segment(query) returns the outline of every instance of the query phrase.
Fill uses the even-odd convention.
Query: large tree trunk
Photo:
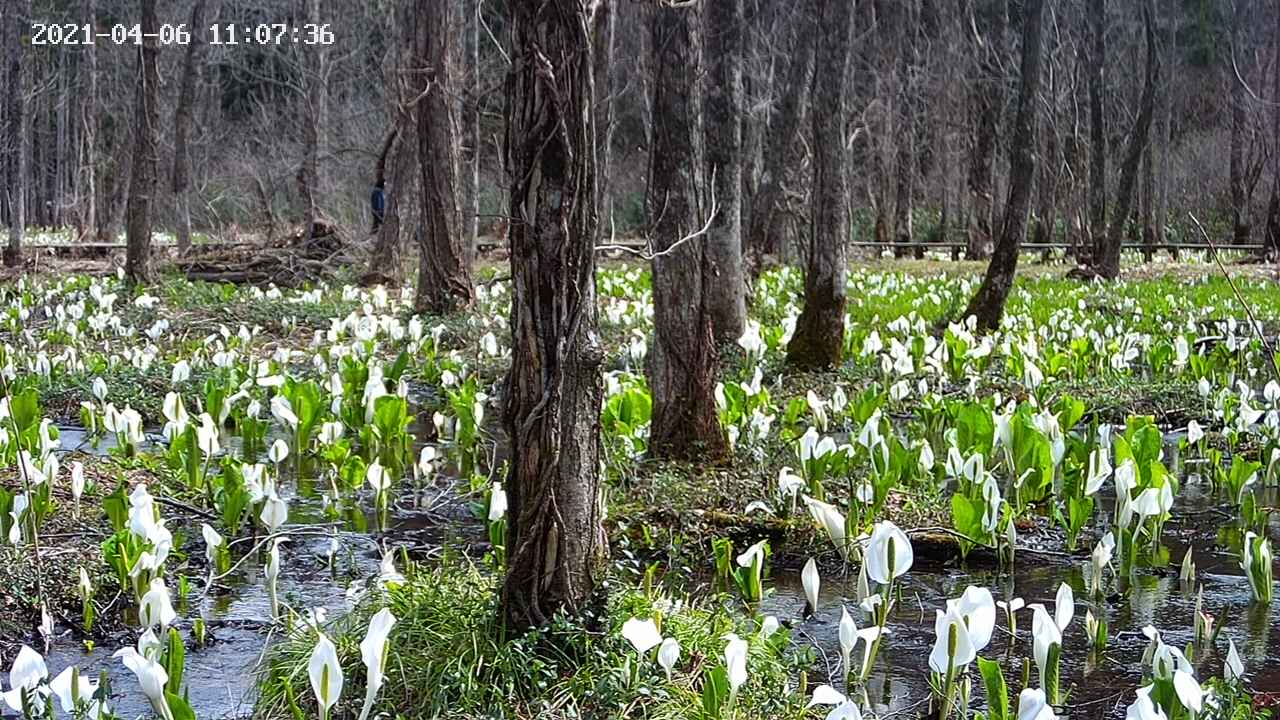
[[[302,62],[304,78],[302,85],[305,95],[301,100],[298,111],[302,113],[303,158],[297,177],[300,195],[303,203],[303,240],[309,240],[315,236],[316,225],[319,218],[318,195],[320,183],[320,149],[322,142],[321,133],[325,125],[327,110],[327,85],[325,59],[321,46],[315,46],[306,53]],[[320,0],[302,0],[302,12],[307,21],[318,26],[321,22]]]
[[[1010,151],[1011,174],[1001,233],[982,283],[965,312],[965,316],[975,315],[979,329],[990,331],[999,328],[1005,304],[1013,284],[1021,244],[1025,234],[1036,164],[1034,151],[1037,120],[1037,94],[1040,85],[1043,0],[1023,0],[1021,78],[1016,115]]]
[[[788,169],[794,165],[800,143],[799,136],[805,121],[813,67],[814,40],[813,36],[814,24],[809,16],[807,4],[796,10],[798,18],[795,46],[790,56],[776,117],[769,130],[766,150],[763,157],[763,171],[758,191],[751,204],[750,220],[746,240],[748,251],[747,265],[753,277],[761,272],[763,255],[780,253],[781,247],[783,195]]]
[[[1274,55],[1272,75],[1273,79],[1273,90],[1271,98],[1272,108],[1272,148],[1273,180],[1271,196],[1269,201],[1265,253],[1273,260],[1280,256],[1280,11],[1274,15],[1275,23],[1273,31]]]
[[[813,179],[809,254],[805,278],[804,305],[787,349],[787,361],[800,367],[821,368],[837,366],[841,361],[844,343],[844,311],[846,296],[846,244],[849,233],[849,218],[846,206],[849,186],[844,127],[847,120],[851,80],[850,63],[853,28],[853,3],[812,0],[808,7],[818,15],[812,101],[814,175]]]
[[[654,346],[648,363],[653,402],[649,450],[654,457],[719,461],[727,452],[727,439],[719,421],[713,393],[719,368],[709,304],[714,278],[706,238],[699,236],[710,208],[701,207],[704,164],[700,90],[702,66],[697,5],[678,7],[659,5],[651,10],[651,44],[654,93],[649,185],[645,201],[655,256],[652,262],[654,306]]]
[[[742,164],[742,112],[743,94],[742,73],[743,27],[744,23],[742,0],[713,0],[705,5],[704,34],[707,45],[708,71],[705,77],[706,111],[704,122],[709,199],[703,202],[709,212],[713,206],[716,212],[706,238],[706,257],[714,279],[707,287],[706,307],[711,318],[714,338],[720,344],[732,342],[743,334],[746,317],[741,228]]]
[[[1106,86],[1107,59],[1106,42],[1106,0],[1090,0],[1088,11],[1090,16],[1091,50],[1088,66],[1088,87],[1090,118],[1089,183],[1089,230],[1095,258],[1100,254],[1106,233],[1107,219],[1107,151],[1104,105],[1104,94]]]
[[[151,275],[150,260],[152,223],[151,212],[157,185],[157,134],[159,119],[157,96],[160,81],[158,67],[159,44],[156,0],[141,0],[141,29],[143,41],[139,49],[139,57],[134,120],[134,145],[127,206],[126,239],[126,276],[131,286],[148,283]]]
[[[28,110],[26,74],[31,62],[24,62],[23,36],[30,31],[31,11],[31,0],[15,0],[9,11],[10,27],[4,29],[8,43],[8,68],[9,86],[6,99],[8,108],[10,157],[8,186],[9,190],[10,222],[9,241],[3,255],[3,265],[11,267],[21,264],[26,218],[26,190],[30,179],[30,143],[28,137]]]
[[[411,128],[394,128],[391,133],[375,172],[375,186],[383,187],[386,204],[383,219],[378,228],[374,250],[371,255],[369,268],[363,279],[364,285],[383,284],[398,287],[404,280],[404,263],[403,218],[402,199],[406,197],[412,185],[411,178],[416,158],[415,135]],[[386,178],[385,165],[389,155],[391,160],[391,170],[389,183]],[[397,116],[392,122],[400,121]]]
[[[974,83],[971,99],[975,115],[975,136],[969,165],[968,186],[970,204],[965,255],[968,260],[987,258],[993,238],[994,208],[993,166],[1001,112],[1004,101],[1004,83],[1003,62],[1007,14],[1004,0],[979,0],[979,11],[975,20],[981,34],[977,51],[980,55],[979,80]]]
[[[1097,259],[1095,270],[1102,278],[1113,279],[1119,277],[1121,253],[1126,222],[1129,220],[1140,163],[1147,144],[1154,110],[1154,100],[1159,71],[1159,59],[1153,26],[1154,0],[1149,0],[1143,10],[1147,48],[1145,80],[1137,118],[1130,134],[1118,184],[1116,202],[1103,247]]]
[[[597,224],[597,231],[600,235],[612,237],[614,228],[613,145],[615,118],[615,103],[613,77],[615,38],[619,0],[602,0],[597,6],[592,19],[593,45],[593,73],[594,89],[593,106],[596,134],[596,176],[599,206],[602,222]]]
[[[1248,0],[1232,0],[1231,39],[1230,48],[1226,49],[1228,66],[1225,70],[1226,80],[1230,87],[1229,181],[1232,210],[1233,242],[1237,244],[1247,244],[1250,236],[1248,205],[1249,194],[1246,190],[1244,149],[1246,128],[1246,98],[1243,83],[1235,76],[1236,70],[1230,64],[1235,62],[1234,54],[1239,52],[1242,27],[1247,10]]]
[[[479,249],[480,226],[481,164],[484,143],[481,133],[481,94],[482,90],[480,57],[481,31],[483,0],[477,0],[473,3],[468,0],[463,5],[474,5],[468,34],[467,49],[470,60],[469,77],[471,85],[466,110],[466,120],[470,150],[468,166],[469,175],[465,224],[467,239],[468,262],[473,261]]]
[[[187,254],[191,245],[191,216],[189,190],[190,182],[190,153],[188,140],[195,96],[195,82],[197,74],[197,64],[202,53],[204,32],[193,30],[191,40],[186,49],[177,106],[174,116],[174,158],[172,174],[172,189],[176,200],[178,218],[177,249],[179,254]],[[196,30],[203,30],[206,0],[196,0],[192,7],[190,27]]]
[[[586,0],[545,0],[512,3],[511,68],[507,88],[507,170],[511,179],[512,359],[506,382],[503,414],[510,439],[508,569],[502,588],[502,610],[509,628],[521,630],[545,625],[558,610],[577,611],[591,598],[608,550],[599,495],[601,375],[603,353],[596,332],[594,245],[598,220],[595,194],[592,71],[590,20]]]
[[[449,17],[453,2],[431,2],[418,5],[417,12],[422,28],[416,35],[421,48],[417,64],[423,71],[422,86],[428,92],[416,103],[421,200],[419,277],[415,307],[420,312],[444,314],[470,304],[474,296],[469,266],[464,253],[455,188],[458,162],[451,119],[448,66],[450,33],[453,27]]]

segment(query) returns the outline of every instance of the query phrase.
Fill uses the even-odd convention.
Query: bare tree
[[[968,187],[970,202],[965,258],[978,259],[987,257],[993,240],[994,208],[993,166],[1003,104],[1005,79],[1004,62],[1007,13],[1005,0],[977,0],[978,11],[975,20],[975,44],[979,59],[979,80],[972,89],[975,134],[969,162]]]
[[[9,146],[12,152],[8,181],[10,216],[9,242],[4,252],[3,264],[11,268],[21,264],[26,219],[27,189],[30,173],[30,143],[28,139],[28,114],[27,81],[29,63],[23,63],[23,34],[28,31],[31,18],[31,0],[15,0],[9,11],[11,27],[5,29],[8,45],[8,67],[9,87],[6,95],[9,125]]]
[[[1275,22],[1273,32],[1274,55],[1272,72],[1273,90],[1271,98],[1272,110],[1272,164],[1273,170],[1272,189],[1268,206],[1268,213],[1265,251],[1268,256],[1274,258],[1280,255],[1280,7],[1273,15]]]
[[[1245,135],[1247,131],[1246,102],[1244,82],[1237,77],[1236,59],[1241,43],[1242,28],[1246,20],[1249,8],[1249,0],[1231,0],[1230,43],[1226,51],[1224,72],[1230,88],[1229,183],[1233,232],[1233,243],[1247,244],[1250,236],[1249,213],[1249,192],[1246,186],[1247,169],[1244,154]]]
[[[204,43],[204,23],[206,0],[195,0],[192,9],[190,26],[193,30],[186,50],[181,79],[177,108],[174,114],[174,157],[172,173],[172,187],[177,205],[178,217],[177,248],[180,255],[190,250],[192,229],[189,191],[190,183],[190,153],[188,142],[195,96],[195,83],[198,72],[197,66],[203,53]]]
[[[710,199],[705,205],[715,205],[716,212],[708,231],[706,253],[715,280],[707,286],[708,294],[706,301],[717,343],[732,342],[742,335],[745,327],[746,313],[741,224],[743,83],[742,78],[743,27],[744,21],[742,0],[711,0],[704,11],[704,28],[709,69],[705,77],[706,111],[704,120]]]
[[[596,132],[596,175],[599,205],[603,221],[597,225],[598,233],[611,235],[614,227],[613,140],[615,128],[616,109],[619,101],[615,94],[613,81],[617,18],[620,8],[616,7],[620,0],[600,0],[592,17],[593,75],[595,97],[593,101]]]
[[[416,35],[419,46],[418,71],[422,75],[420,97],[415,105],[419,159],[421,211],[419,238],[420,250],[419,278],[415,306],[421,312],[443,314],[470,304],[473,298],[471,276],[463,247],[456,193],[456,182],[458,161],[451,115],[449,88],[449,41],[453,27],[450,18],[453,2],[429,2],[417,6],[418,21],[422,26]]]
[[[1136,183],[1141,161],[1148,142],[1150,127],[1154,113],[1155,95],[1159,72],[1159,57],[1153,25],[1154,21],[1154,0],[1149,0],[1143,9],[1145,34],[1147,46],[1145,77],[1138,115],[1130,134],[1118,184],[1116,202],[1105,239],[1095,260],[1095,270],[1102,278],[1116,279],[1120,272],[1121,249],[1125,230],[1133,204]]]
[[[795,163],[801,143],[799,138],[806,119],[814,52],[813,24],[807,11],[807,5],[802,5],[795,14],[797,27],[795,44],[786,61],[786,69],[775,120],[771,124],[763,159],[763,170],[758,190],[751,204],[749,228],[745,239],[747,251],[746,265],[752,274],[760,273],[764,254],[777,254],[781,248],[782,217],[785,204],[785,184],[789,170]]]
[[[508,570],[502,588],[502,610],[509,627],[521,630],[544,625],[559,609],[580,610],[596,587],[608,549],[599,494],[601,377],[603,353],[596,331],[594,246],[598,216],[595,194],[593,99],[590,5],[586,0],[544,0],[512,3],[511,46],[512,66],[507,85],[507,167],[510,179],[512,298],[512,360],[505,384],[504,417],[510,440]]]
[[[917,145],[919,95],[923,92],[917,80],[919,59],[917,45],[920,16],[917,0],[899,0],[896,4],[897,84],[898,88],[895,141],[896,148],[893,227],[894,253],[896,257],[905,257],[915,240],[913,211],[916,179],[921,161]]]
[[[318,196],[320,184],[320,157],[322,141],[321,133],[327,121],[328,96],[326,57],[322,46],[308,47],[300,65],[305,78],[300,87],[303,93],[300,110],[302,125],[302,161],[297,176],[298,187],[304,207],[303,241],[310,240],[317,235],[317,224],[319,217]],[[322,23],[321,0],[301,0],[303,17],[307,18],[307,22],[317,26]]]
[[[847,267],[845,245],[849,235],[847,158],[844,129],[848,111],[851,80],[850,65],[854,10],[853,3],[812,0],[809,5],[817,18],[815,63],[812,98],[813,144],[814,169],[810,226],[810,242],[805,279],[804,305],[787,349],[788,362],[802,367],[819,368],[838,366],[843,354]]]
[[[151,273],[150,262],[152,223],[152,211],[157,185],[157,137],[159,122],[157,98],[160,79],[158,67],[159,45],[156,0],[141,0],[141,23],[142,42],[139,48],[134,123],[133,157],[127,203],[126,240],[126,276],[131,285],[140,285],[150,281]]]
[[[1090,117],[1089,184],[1089,230],[1095,258],[1100,251],[1106,234],[1107,222],[1107,164],[1106,119],[1104,111],[1104,95],[1106,87],[1107,59],[1106,28],[1106,0],[1089,0],[1087,11],[1090,17],[1091,51],[1088,66],[1088,86]]]
[[[981,285],[965,311],[965,316],[976,316],[978,328],[989,331],[999,328],[1005,304],[1014,281],[1020,248],[1025,235],[1036,164],[1034,152],[1037,120],[1037,108],[1042,59],[1043,0],[1023,0],[1021,79],[1010,150],[1011,169],[1008,198],[1005,207],[1001,233]]]
[[[728,452],[727,438],[719,422],[713,391],[719,370],[709,304],[714,276],[706,247],[705,220],[714,208],[703,208],[704,168],[701,89],[702,58],[699,28],[699,6],[695,3],[675,7],[659,2],[649,11],[653,77],[652,128],[646,208],[655,255],[652,259],[654,310],[654,343],[648,366],[653,405],[649,450],[654,457],[718,460]]]

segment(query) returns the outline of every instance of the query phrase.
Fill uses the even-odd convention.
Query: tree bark
[[[844,132],[848,111],[851,80],[850,63],[853,28],[853,3],[811,0],[809,7],[817,15],[815,63],[812,97],[813,145],[814,174],[813,178],[809,257],[806,270],[804,304],[787,351],[787,362],[801,367],[824,368],[837,366],[842,358],[844,342],[844,310],[846,298],[846,242],[849,235],[849,218],[846,205],[849,185]]]
[[[300,195],[303,203],[303,241],[309,240],[314,237],[319,214],[317,195],[320,183],[320,166],[319,161],[322,129],[325,125],[327,87],[325,61],[321,45],[309,49],[302,61],[303,82],[302,87],[305,94],[300,103],[302,119],[303,158],[297,177]],[[321,24],[320,0],[302,0],[302,13],[309,23]]]
[[[1234,57],[1240,47],[1240,37],[1249,0],[1232,0],[1231,36],[1230,46],[1227,50],[1227,67],[1225,71],[1230,89],[1229,185],[1232,208],[1233,242],[1237,244],[1247,244],[1250,236],[1248,209],[1248,194],[1246,190],[1244,148],[1246,128],[1246,102],[1244,84],[1235,76]]]
[[[1089,230],[1095,259],[1100,253],[1106,233],[1107,219],[1107,151],[1104,100],[1107,67],[1106,24],[1106,0],[1090,0],[1089,11],[1090,18],[1091,46],[1088,75],[1088,88],[1090,115],[1089,189]]]
[[[463,247],[456,193],[457,157],[450,107],[448,64],[451,25],[449,15],[453,4],[449,2],[430,2],[419,5],[417,11],[422,28],[417,35],[421,50],[417,64],[423,71],[426,94],[415,106],[417,122],[421,202],[419,279],[415,307],[420,312],[444,314],[470,304],[473,298],[471,275]]]
[[[98,114],[98,59],[96,42],[82,49],[86,56],[87,71],[84,79],[86,87],[81,106],[81,122],[83,126],[82,145],[83,150],[82,165],[85,182],[85,196],[87,204],[83,213],[84,226],[78,240],[97,238],[100,223],[99,212],[97,172],[99,149],[97,145]],[[97,0],[86,0],[84,7],[87,20],[97,33]]]
[[[151,277],[150,258],[152,223],[151,211],[157,185],[157,133],[159,121],[157,97],[160,80],[158,68],[159,45],[156,0],[141,0],[141,31],[143,38],[139,53],[134,122],[134,148],[127,204],[126,241],[126,277],[131,286],[148,283]]]
[[[699,236],[709,209],[701,206],[704,168],[701,89],[702,57],[699,36],[699,5],[676,7],[658,4],[650,10],[652,66],[654,77],[650,178],[645,200],[653,247],[654,345],[648,365],[653,401],[649,453],[658,458],[718,461],[728,453],[727,438],[720,425],[714,395],[719,365],[709,305],[713,276],[707,238]]]
[[[8,267],[21,265],[26,219],[27,187],[30,182],[30,153],[27,88],[27,78],[30,62],[23,62],[24,51],[22,37],[30,31],[31,11],[31,0],[16,0],[10,8],[10,27],[5,29],[8,39],[8,68],[9,86],[7,94],[9,129],[9,143],[12,153],[9,168],[9,195],[10,217],[9,240],[3,255],[3,264]]]
[[[970,205],[965,258],[972,260],[988,257],[993,239],[994,207],[993,166],[1004,95],[1005,79],[1002,72],[1007,15],[1004,0],[980,0],[976,24],[982,34],[978,51],[980,55],[978,82],[973,86],[972,101],[975,113],[975,134],[969,168],[968,185]]]
[[[1272,190],[1268,206],[1268,214],[1265,250],[1267,256],[1273,259],[1280,255],[1280,11],[1274,15],[1275,24],[1273,30],[1274,55],[1272,75],[1273,79],[1273,90],[1271,98],[1272,108],[1272,152],[1273,174]]]
[[[1155,94],[1159,73],[1159,58],[1153,26],[1154,0],[1148,0],[1143,10],[1147,48],[1145,77],[1139,112],[1129,138],[1118,184],[1115,206],[1103,245],[1097,259],[1095,270],[1103,278],[1114,279],[1119,277],[1121,253],[1125,227],[1131,212],[1136,182],[1142,157],[1147,144],[1153,115]]]
[[[709,67],[705,79],[706,112],[704,122],[709,197],[703,206],[716,209],[706,238],[706,256],[714,279],[708,286],[707,309],[711,319],[714,339],[719,344],[731,343],[741,336],[745,328],[746,312],[742,252],[741,213],[742,181],[742,118],[743,90],[742,73],[743,29],[744,21],[742,0],[713,0],[705,5],[704,32]]]
[[[613,74],[615,47],[615,31],[619,9],[616,5],[620,0],[602,0],[597,7],[592,19],[593,35],[593,73],[594,91],[593,108],[596,132],[596,177],[599,205],[602,222],[597,224],[597,231],[602,236],[612,237],[614,228],[613,141],[615,125],[615,104]]]
[[[1010,151],[1011,174],[1001,233],[982,283],[965,312],[965,316],[976,316],[978,328],[991,332],[999,327],[1006,301],[1013,285],[1020,248],[1025,234],[1036,164],[1034,151],[1037,120],[1037,95],[1040,85],[1043,0],[1023,0],[1021,79],[1017,108]]]
[[[764,169],[758,191],[751,204],[750,220],[746,241],[748,252],[747,266],[752,276],[759,276],[765,254],[778,254],[781,249],[781,213],[784,206],[783,193],[788,170],[794,165],[807,112],[808,96],[813,70],[814,41],[813,34],[815,26],[808,14],[808,5],[803,5],[796,11],[799,16],[796,42],[786,70],[786,79],[775,121],[771,124],[763,160]]]
[[[897,75],[898,89],[896,142],[896,167],[894,209],[894,256],[904,258],[911,251],[915,238],[913,219],[913,203],[919,156],[917,149],[917,107],[920,90],[915,81],[916,55],[916,34],[919,21],[915,0],[898,0],[896,4],[898,57]]]
[[[416,158],[412,129],[397,129],[392,137],[388,150],[391,157],[391,170],[389,182],[385,182],[385,158],[380,162],[375,182],[384,181],[386,204],[383,220],[378,229],[377,239],[363,284],[383,284],[398,287],[404,280],[402,201],[411,187],[411,176]]]
[[[512,360],[505,384],[504,418],[511,445],[507,489],[510,503],[506,576],[501,591],[502,611],[509,628],[523,630],[545,625],[558,610],[579,611],[592,596],[608,551],[599,492],[601,377],[602,350],[596,331],[594,244],[598,225],[594,171],[593,85],[589,4],[586,0],[544,0],[512,3],[511,50],[512,66],[507,82],[507,164],[510,180],[512,300]]]
[[[198,63],[204,46],[204,20],[206,0],[195,0],[191,13],[191,39],[186,49],[182,73],[177,107],[174,116],[174,160],[172,174],[172,187],[177,205],[178,217],[177,248],[179,254],[186,254],[191,248],[191,217],[189,192],[190,180],[190,154],[188,140],[195,97],[195,83]]]

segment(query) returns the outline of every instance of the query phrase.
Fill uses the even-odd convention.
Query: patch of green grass
[[[558,617],[548,626],[511,638],[500,625],[496,578],[464,560],[447,557],[438,566],[409,565],[404,585],[370,593],[353,612],[325,628],[338,650],[347,684],[334,717],[354,717],[365,694],[358,644],[373,613],[387,605],[399,620],[390,637],[386,680],[376,709],[407,717],[489,718],[606,717],[649,718],[701,718],[703,681],[708,673],[724,663],[725,634],[733,632],[750,642],[749,679],[737,695],[736,718],[798,717],[806,699],[802,692],[787,693],[788,680],[810,665],[812,658],[791,648],[785,628],[765,639],[754,619],[713,603],[696,603],[605,582],[600,608],[575,617]],[[314,632],[300,630],[272,651],[254,717],[290,718],[290,695],[306,717],[316,715],[305,666],[315,642]],[[619,632],[623,623],[633,617],[658,619],[663,635],[677,638],[683,650],[670,683],[650,650],[641,662]]]

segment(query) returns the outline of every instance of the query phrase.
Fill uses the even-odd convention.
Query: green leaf
[[[999,662],[978,657],[977,661],[985,686],[990,720],[1008,720],[1010,713],[1007,685]]]
[[[720,720],[724,703],[728,696],[729,688],[727,669],[723,666],[718,666],[706,672],[702,696],[703,720]]]

